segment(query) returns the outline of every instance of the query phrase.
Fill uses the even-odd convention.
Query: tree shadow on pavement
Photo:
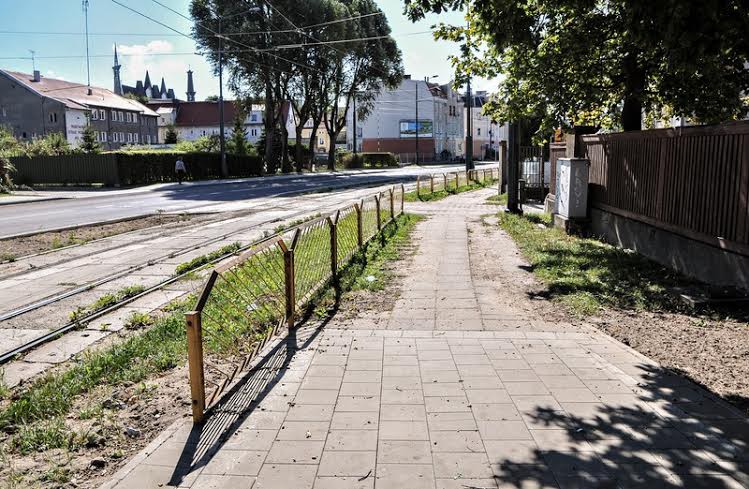
[[[498,457],[490,461],[499,487],[578,488],[704,488],[733,489],[749,485],[749,423],[741,413],[685,379],[666,370],[652,365],[637,365],[641,373],[633,393],[599,394],[601,402],[567,402],[554,406],[540,399],[536,406],[520,413],[529,428],[532,440],[509,441]],[[611,381],[600,381],[602,386]]]

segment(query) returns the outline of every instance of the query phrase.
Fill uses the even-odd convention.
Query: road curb
[[[38,198],[31,198],[27,200],[4,202],[3,199],[0,199],[0,206],[21,205],[25,204],[29,204],[39,202],[45,202],[59,200],[65,200],[70,199],[67,197],[42,197]]]

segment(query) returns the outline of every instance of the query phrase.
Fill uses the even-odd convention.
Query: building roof
[[[95,107],[132,111],[151,116],[159,116],[155,112],[139,102],[117,95],[111,91],[103,88],[91,86],[91,92],[89,96],[87,85],[44,77],[40,77],[40,81],[34,83],[33,75],[5,70],[0,70],[4,74],[12,78],[32,91],[42,96],[57,100],[72,109],[85,110]]]
[[[176,121],[176,126],[209,126],[219,124],[219,106],[218,102],[210,101],[198,101],[194,102],[180,102],[178,105]],[[235,106],[233,101],[224,101],[224,124],[231,124],[235,116]]]

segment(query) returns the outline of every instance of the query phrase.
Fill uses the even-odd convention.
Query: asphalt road
[[[439,166],[435,167],[409,167],[380,171],[348,172],[333,174],[312,174],[231,181],[210,184],[198,182],[181,185],[174,184],[162,185],[125,190],[105,190],[75,193],[76,198],[25,203],[0,206],[0,237],[43,231],[126,218],[159,212],[206,211],[237,210],[244,203],[255,205],[262,204],[262,200],[293,193],[312,192],[322,188],[355,185],[378,185],[396,181],[405,183],[416,180],[417,175],[462,170],[463,166]],[[71,193],[60,192],[70,197]]]

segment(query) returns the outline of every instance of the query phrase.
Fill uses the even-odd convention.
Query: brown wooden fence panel
[[[586,156],[591,161],[590,176],[590,196],[591,206],[645,222],[657,227],[749,256],[749,120],[724,125],[651,130],[638,132],[580,136]]]

